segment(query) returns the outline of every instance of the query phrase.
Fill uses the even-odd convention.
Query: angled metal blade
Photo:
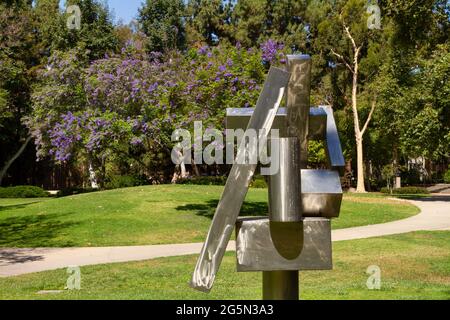
[[[226,250],[227,244],[231,236],[242,205],[244,201],[252,178],[257,166],[256,164],[243,164],[235,163],[232,168],[229,175],[222,195],[218,205],[207,236],[195,268],[190,285],[195,289],[208,293],[211,289],[224,254]],[[273,123],[283,97],[290,78],[290,73],[277,68],[271,68],[266,81],[248,125],[247,129],[257,129],[259,141],[263,141],[268,135]],[[244,138],[238,149],[238,154],[237,159],[245,150],[245,140]]]

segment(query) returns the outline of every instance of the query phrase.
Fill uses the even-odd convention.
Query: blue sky
[[[105,0],[109,8],[113,13],[115,18],[115,22],[118,22],[121,18],[125,24],[128,24],[132,19],[136,17],[138,12],[138,8],[141,7],[142,0]],[[65,0],[61,0],[61,6],[65,8]]]
[[[120,19],[122,19],[124,23],[128,23],[134,18],[136,18],[138,12],[138,8],[140,7],[143,0],[106,0],[107,3],[110,9],[114,14],[116,23]]]

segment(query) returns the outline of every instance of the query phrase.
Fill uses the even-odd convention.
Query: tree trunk
[[[359,63],[359,55],[363,45],[358,46],[350,32],[349,28],[343,23],[344,31],[352,44],[354,56],[353,57],[353,64],[349,63],[343,56],[337,53],[332,48],[330,52],[343,61],[346,66],[353,74],[352,89],[352,108],[354,123],[354,128],[357,151],[357,192],[365,193],[366,191],[364,181],[365,174],[364,169],[363,144],[363,137],[372,117],[376,104],[376,98],[372,102],[372,106],[366,121],[361,130],[358,112],[357,102]]]
[[[365,176],[368,182],[368,183],[366,186],[366,188],[368,192],[372,192],[371,182],[370,184],[370,182],[373,176],[372,173],[372,165],[370,159],[369,161],[365,161]]]
[[[23,153],[26,148],[26,147],[31,140],[32,139],[29,135],[18,151],[14,154],[12,158],[11,158],[6,162],[4,166],[0,172],[0,187],[2,183],[2,181],[3,179],[7,172],[7,171],[17,158]]]
[[[354,67],[353,75],[352,92],[352,107],[354,118],[354,126],[356,142],[357,150],[357,187],[356,192],[362,193],[366,192],[364,181],[364,168],[363,145],[363,132],[361,132],[360,127],[357,105],[358,74],[358,59],[359,49],[355,50]]]
[[[176,184],[180,178],[183,179],[187,177],[188,175],[184,161],[179,164],[181,165],[177,165],[174,167],[174,171],[171,182],[172,184]],[[178,168],[180,168],[181,173],[179,175],[178,172]]]
[[[93,189],[97,189],[99,188],[96,174],[92,166],[92,163],[89,163],[89,173],[90,187]]]
[[[188,175],[185,163],[183,159],[183,154],[179,151],[177,151],[178,160],[180,160],[181,161],[179,165],[175,165],[174,170],[173,176],[171,182],[172,184],[176,184],[177,182],[180,178],[183,179],[187,177]],[[179,176],[178,172],[178,168],[179,168],[181,172]]]
[[[173,175],[171,181],[172,184],[176,184],[178,181],[180,177],[180,175],[178,173],[178,166],[175,166]]]
[[[345,166],[344,183],[343,187],[347,189],[353,188],[352,187],[352,179],[353,175],[352,164],[352,159],[348,159]]]
[[[361,136],[360,136],[356,138],[357,150],[357,185],[356,192],[363,193],[367,192],[366,191],[364,181],[364,168],[363,147],[363,140]]]
[[[192,158],[191,166],[192,164],[193,171],[196,176],[200,176],[200,173],[198,168],[193,159]]]
[[[364,169],[363,144],[363,136],[369,124],[376,105],[376,100],[372,100],[372,106],[367,119],[361,130],[358,112],[357,103],[358,84],[359,68],[359,55],[363,45],[358,46],[350,32],[349,28],[343,23],[344,30],[349,40],[351,41],[353,49],[353,64],[348,63],[344,56],[337,53],[332,49],[331,52],[336,56],[343,61],[346,66],[353,74],[352,89],[352,108],[354,123],[354,128],[357,151],[357,192],[365,193],[366,191],[364,181],[365,174]]]

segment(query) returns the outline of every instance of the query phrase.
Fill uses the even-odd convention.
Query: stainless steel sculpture
[[[237,218],[256,168],[256,164],[234,164],[232,168],[216,211],[205,243],[203,247],[191,280],[191,287],[208,293],[211,289],[233,229],[236,224],[237,272],[263,271],[263,299],[299,299],[298,270],[324,270],[332,268],[331,228],[330,219],[339,216],[342,197],[339,173],[345,165],[332,109],[326,106],[310,108],[310,83],[311,61],[308,55],[288,55],[287,72],[272,67],[255,109],[227,109],[227,129],[261,129],[259,138],[271,138],[268,134],[270,129],[279,129],[279,153],[280,169],[277,174],[269,176],[269,208],[268,217]],[[321,139],[325,141],[329,170],[311,170],[307,168],[308,150],[308,142],[312,139]],[[287,87],[286,109],[279,107]],[[244,140],[238,149],[238,157],[245,149]]]
[[[222,195],[217,208],[205,243],[203,247],[192,278],[191,285],[198,290],[209,292],[212,286],[224,254],[245,197],[256,168],[257,164],[241,164],[235,163],[231,170]],[[266,138],[271,128],[288,83],[290,74],[280,69],[271,68],[265,85],[256,105],[255,111],[251,116],[247,129],[257,129],[260,134],[259,141]],[[245,152],[244,141],[242,141],[242,145],[238,149],[238,159],[241,155],[239,153]]]

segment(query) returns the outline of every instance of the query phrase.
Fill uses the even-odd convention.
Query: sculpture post
[[[301,194],[301,169],[306,169],[308,154],[308,135],[310,100],[310,86],[311,60],[308,55],[289,55],[287,61],[287,71],[291,73],[290,81],[288,86],[286,103],[287,119],[287,137],[279,139],[279,153],[280,169],[278,174],[269,176],[269,216],[272,232],[285,233],[287,228],[298,232],[303,232],[301,225],[302,217]],[[297,270],[288,271],[263,271],[263,300],[299,300],[299,279]],[[277,223],[277,228],[272,227]]]

